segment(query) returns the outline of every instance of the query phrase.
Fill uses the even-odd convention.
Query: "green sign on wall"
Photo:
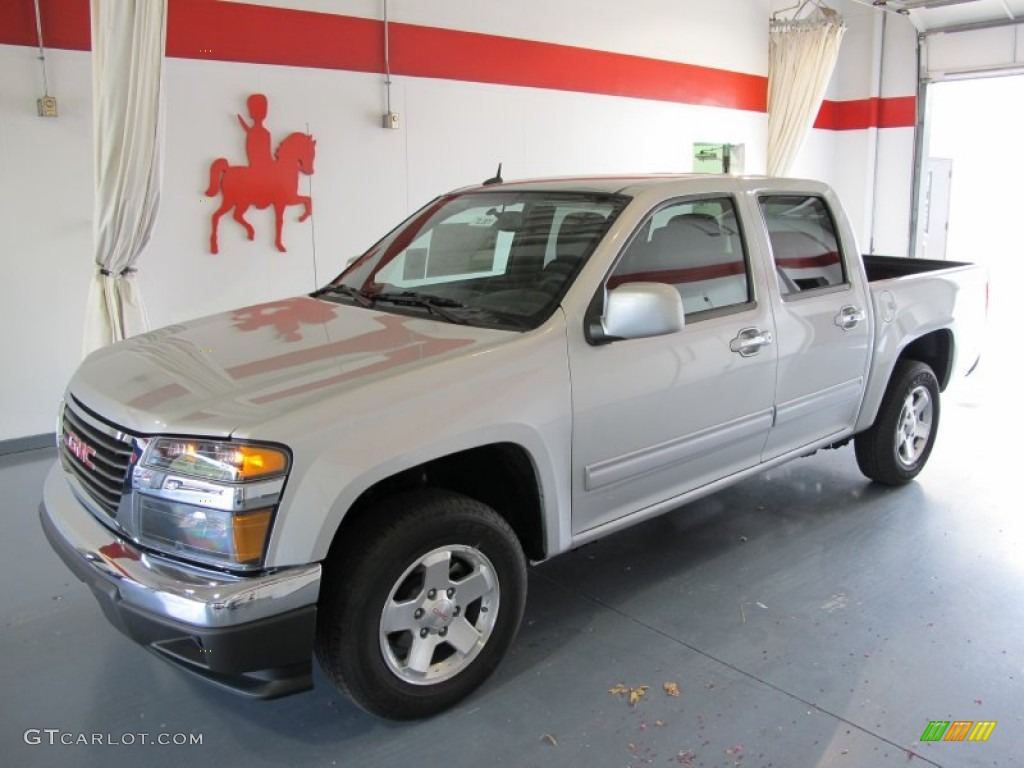
[[[727,144],[703,143],[693,143],[693,173],[728,174],[731,170],[731,146]]]

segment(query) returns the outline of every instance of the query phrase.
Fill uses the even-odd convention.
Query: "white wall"
[[[903,256],[910,256],[910,224],[912,216],[915,127],[876,129],[878,157],[873,187],[874,192],[871,225],[871,238],[868,243],[874,253]],[[906,17],[890,13],[886,18],[883,43],[884,53],[880,97],[885,98],[916,96],[918,79],[917,30]]]
[[[983,73],[1009,69],[1019,72],[1024,68],[1024,24],[1013,25],[962,32],[929,35],[924,46],[924,63],[929,78],[937,81],[967,73]]]
[[[693,141],[719,141],[746,144],[746,171],[765,170],[766,115],[759,113],[607,96],[395,76],[392,96],[403,125],[397,132],[379,128],[384,95],[379,74],[170,58],[166,68],[167,112],[166,164],[160,211],[151,244],[138,263],[141,288],[154,326],[314,289],[408,213],[441,191],[487,178],[502,160],[506,178],[551,174],[689,170]],[[0,262],[9,278],[0,282],[0,300],[9,333],[0,336],[0,440],[52,431],[55,405],[80,355],[83,314],[92,258],[91,78],[89,53],[53,51],[49,58],[51,91],[59,97],[61,117],[46,121],[35,116],[35,99],[42,91],[34,49],[0,44]],[[712,14],[704,4],[654,0],[625,4],[612,0],[530,1],[514,4],[446,0],[434,3],[394,0],[390,5],[391,19],[586,46],[766,76],[767,72],[767,0],[721,0]],[[288,209],[284,234],[288,254],[273,249],[271,214],[250,210],[257,241],[249,244],[229,216],[220,221],[220,254],[208,253],[209,219],[213,203],[204,199],[210,161],[219,156],[244,163],[244,138],[235,118],[251,92],[266,93],[271,104],[267,124],[277,142],[290,131],[309,129],[317,140],[316,175],[312,176],[313,222],[295,223],[299,209]],[[273,3],[375,17],[379,4],[358,0]]]
[[[0,439],[53,432],[58,397],[79,360],[92,248],[91,77],[88,53],[53,51],[48,57],[48,76],[51,93],[59,94],[59,119],[37,118],[36,100],[43,92],[37,51],[29,48],[0,45],[0,271],[0,307],[4,330],[0,337]]]

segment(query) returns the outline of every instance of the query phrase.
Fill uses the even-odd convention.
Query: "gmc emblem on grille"
[[[95,469],[95,465],[90,460],[96,453],[95,449],[88,445],[75,434],[69,431],[65,435],[65,444],[71,453],[90,469]]]

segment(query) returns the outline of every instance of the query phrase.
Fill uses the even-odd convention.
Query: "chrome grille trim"
[[[121,499],[126,490],[126,483],[133,452],[133,435],[104,422],[86,411],[84,407],[69,395],[65,401],[61,420],[60,453],[64,469],[77,480],[80,486],[99,507],[111,518],[116,518]],[[95,452],[88,457],[94,468],[90,468],[70,450],[66,436],[70,431]]]

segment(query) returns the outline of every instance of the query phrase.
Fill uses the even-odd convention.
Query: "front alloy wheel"
[[[511,644],[521,622],[526,596],[526,561],[516,534],[499,514],[481,502],[450,491],[425,489],[393,496],[364,511],[356,522],[341,531],[325,564],[317,624],[316,653],[327,676],[362,708],[381,717],[403,720],[430,716],[456,704],[482,683],[496,667]]]
[[[479,550],[471,546],[451,545],[433,549],[408,568],[398,579],[386,602],[381,616],[379,633],[381,650],[388,668],[399,678],[414,685],[429,685],[453,678],[471,665],[490,638],[499,612],[500,587],[490,560]]]

